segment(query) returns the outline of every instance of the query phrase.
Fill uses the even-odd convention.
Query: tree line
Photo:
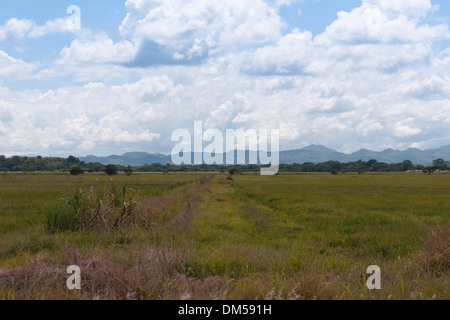
[[[147,164],[140,166],[106,165],[99,163],[85,162],[73,156],[67,158],[49,157],[43,157],[39,156],[35,157],[20,156],[6,157],[0,154],[0,172],[69,172],[73,174],[80,174],[86,172],[104,172],[108,174],[116,174],[121,171],[130,174],[133,172],[161,172],[165,173],[176,172],[229,172],[230,168],[235,168],[239,172],[259,172],[262,166],[258,165],[242,165],[238,166],[222,165],[177,165],[168,164],[164,165],[159,163]],[[281,164],[278,172],[329,172],[333,173],[346,172],[356,172],[360,173],[369,172],[394,172],[421,171],[430,174],[438,170],[444,171],[450,169],[450,162],[443,159],[435,159],[432,165],[413,164],[409,159],[399,163],[392,163],[390,164],[374,160],[343,163],[336,161],[331,161],[320,163],[307,162],[302,164]]]

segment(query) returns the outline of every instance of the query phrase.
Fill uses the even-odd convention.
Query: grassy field
[[[445,173],[431,175],[404,173],[380,174],[282,174],[270,177],[248,174],[233,177],[229,182],[224,174],[138,174],[109,177],[103,174],[87,174],[77,177],[64,174],[21,174],[0,174],[0,299],[421,299],[450,299],[450,175]],[[65,284],[68,277],[65,270],[72,264],[80,266],[82,273],[82,290],[69,291]],[[378,265],[382,271],[381,290],[368,290],[365,285],[367,268],[371,265]]]

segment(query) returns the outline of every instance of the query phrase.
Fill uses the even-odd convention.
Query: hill
[[[392,163],[398,163],[408,159],[415,164],[431,165],[433,160],[440,158],[450,160],[450,145],[434,149],[423,150],[411,148],[404,151],[389,149],[380,152],[363,149],[353,153],[349,154],[342,153],[326,147],[318,145],[311,145],[301,149],[284,151],[280,151],[280,163],[284,164],[303,163],[307,162],[320,163],[330,161],[348,162],[361,160],[366,161],[374,159],[379,162]],[[103,164],[112,164],[138,166],[146,164],[160,163],[164,165],[168,163],[172,163],[171,156],[158,153],[134,152],[130,152],[122,155],[113,155],[106,157],[99,157],[91,155],[84,157],[80,157],[80,160],[86,162],[99,162]]]

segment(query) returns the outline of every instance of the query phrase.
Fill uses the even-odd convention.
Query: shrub
[[[118,174],[118,171],[117,166],[113,165],[114,164],[110,164],[106,166],[105,167],[104,172],[108,175],[114,175]]]
[[[77,166],[74,166],[70,168],[70,173],[71,175],[75,175],[84,174],[84,172],[81,167]]]
[[[436,170],[436,167],[432,166],[425,166],[422,170],[422,172],[429,175],[433,174]]]
[[[132,172],[133,174],[133,170],[131,166],[132,165],[128,165],[125,169],[124,171],[127,176],[131,176]]]

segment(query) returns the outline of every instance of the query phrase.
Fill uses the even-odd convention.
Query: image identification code
[[[181,315],[202,315],[208,318],[213,314],[230,315],[271,315],[272,312],[271,305],[250,305],[242,304],[244,305],[229,304],[231,305],[225,304],[220,308],[208,307],[196,306],[189,306],[187,303],[184,307],[179,307],[178,314]]]

